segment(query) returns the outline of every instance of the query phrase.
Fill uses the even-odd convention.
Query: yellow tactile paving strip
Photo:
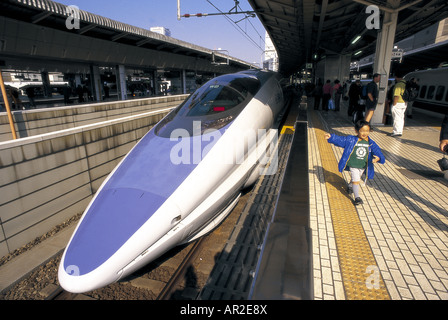
[[[287,125],[283,126],[281,131],[281,135],[286,134],[293,134],[295,130],[294,127],[295,126],[285,126]]]
[[[313,123],[321,158],[333,225],[344,289],[347,300],[389,300],[390,297],[380,273],[372,251],[366,236],[355,207],[351,199],[346,192],[346,183],[342,176],[338,171],[337,160],[330,145],[324,137],[325,132],[322,123],[315,111],[310,110],[309,115]]]

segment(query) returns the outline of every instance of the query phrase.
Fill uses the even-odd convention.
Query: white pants
[[[397,103],[396,105],[392,107],[393,127],[393,134],[403,134],[404,120],[406,108],[406,103]]]
[[[351,180],[351,181],[349,185],[352,186],[353,182],[358,182],[358,184],[361,180],[361,178],[365,170],[365,168],[351,168],[350,166]]]

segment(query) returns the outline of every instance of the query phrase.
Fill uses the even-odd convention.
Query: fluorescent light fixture
[[[358,51],[353,55],[355,56],[360,55],[362,52],[362,50]]]
[[[358,37],[357,35],[351,43],[352,45],[356,43],[361,39],[361,35],[358,35]]]

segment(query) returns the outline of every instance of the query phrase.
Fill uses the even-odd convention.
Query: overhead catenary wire
[[[263,42],[264,42],[262,35],[260,35],[260,34],[253,24],[250,20],[251,19],[246,20],[250,23],[254,30],[258,35]],[[238,5],[238,6],[240,9],[241,10],[242,10],[241,6]]]
[[[262,51],[264,51],[264,47],[263,49],[255,40],[251,38],[249,34],[240,27],[235,21],[228,17],[228,15],[217,7],[209,0],[206,1],[211,5],[217,10],[231,23],[234,28],[244,36],[248,40],[258,48]],[[260,38],[264,43],[264,41],[261,35],[259,34],[254,25],[250,22],[250,23],[254,29],[260,37]],[[239,5],[237,6],[241,9]]]

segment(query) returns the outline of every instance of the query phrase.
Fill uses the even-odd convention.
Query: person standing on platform
[[[342,136],[326,133],[325,136],[328,142],[344,149],[342,156],[338,164],[338,169],[340,173],[346,170],[350,171],[351,177],[351,181],[347,190],[349,194],[354,193],[354,205],[362,204],[364,200],[360,199],[359,188],[362,174],[366,171],[366,179],[373,179],[374,175],[374,163],[385,164],[385,158],[380,148],[369,136],[371,129],[370,124],[364,120],[360,120],[355,125],[355,130],[357,135]]]
[[[67,84],[66,84],[63,89],[64,102],[66,106],[70,104],[71,87]]]
[[[393,124],[393,131],[391,136],[395,137],[402,136],[403,132],[404,124],[404,120],[406,109],[406,103],[403,99],[403,95],[406,89],[406,82],[403,78],[403,72],[398,69],[395,75],[396,83],[393,90],[392,110]]]
[[[325,85],[323,87],[323,93],[322,108],[324,111],[328,111],[328,105],[329,101],[331,98],[332,91],[331,80],[327,80]]]
[[[341,97],[343,93],[343,88],[338,79],[337,78],[334,82],[334,85],[332,90],[334,102],[335,104],[335,110],[333,111],[339,111],[340,109],[340,103]]]
[[[370,122],[372,118],[378,102],[378,96],[379,92],[378,88],[378,84],[381,78],[380,74],[375,73],[372,80],[367,86],[366,112],[365,120],[370,123]]]
[[[440,135],[440,142],[439,147],[442,152],[448,153],[448,114],[446,114],[442,122],[441,130]]]
[[[314,110],[319,110],[320,103],[323,95],[323,88],[322,81],[319,79],[317,84],[313,91],[314,101]]]
[[[34,88],[30,86],[31,87],[26,88],[25,92],[26,92],[29,102],[30,107],[32,108],[36,108],[35,99],[34,101],[35,95]]]
[[[110,98],[110,89],[108,85],[107,84],[107,83],[104,84],[105,100]]]
[[[358,105],[360,97],[361,91],[361,84],[360,80],[357,80],[350,85],[348,94],[349,100],[349,104],[347,112],[348,117],[352,117],[356,109],[357,111],[358,109]]]
[[[80,103],[84,102],[84,93],[83,89],[81,85],[78,85],[76,89],[76,93],[78,96],[78,102]]]
[[[413,78],[408,83],[410,94],[409,99],[407,103],[407,105],[406,114],[408,118],[412,118],[413,117],[412,112],[413,103],[417,97],[419,90],[419,84],[418,86],[419,79]]]

